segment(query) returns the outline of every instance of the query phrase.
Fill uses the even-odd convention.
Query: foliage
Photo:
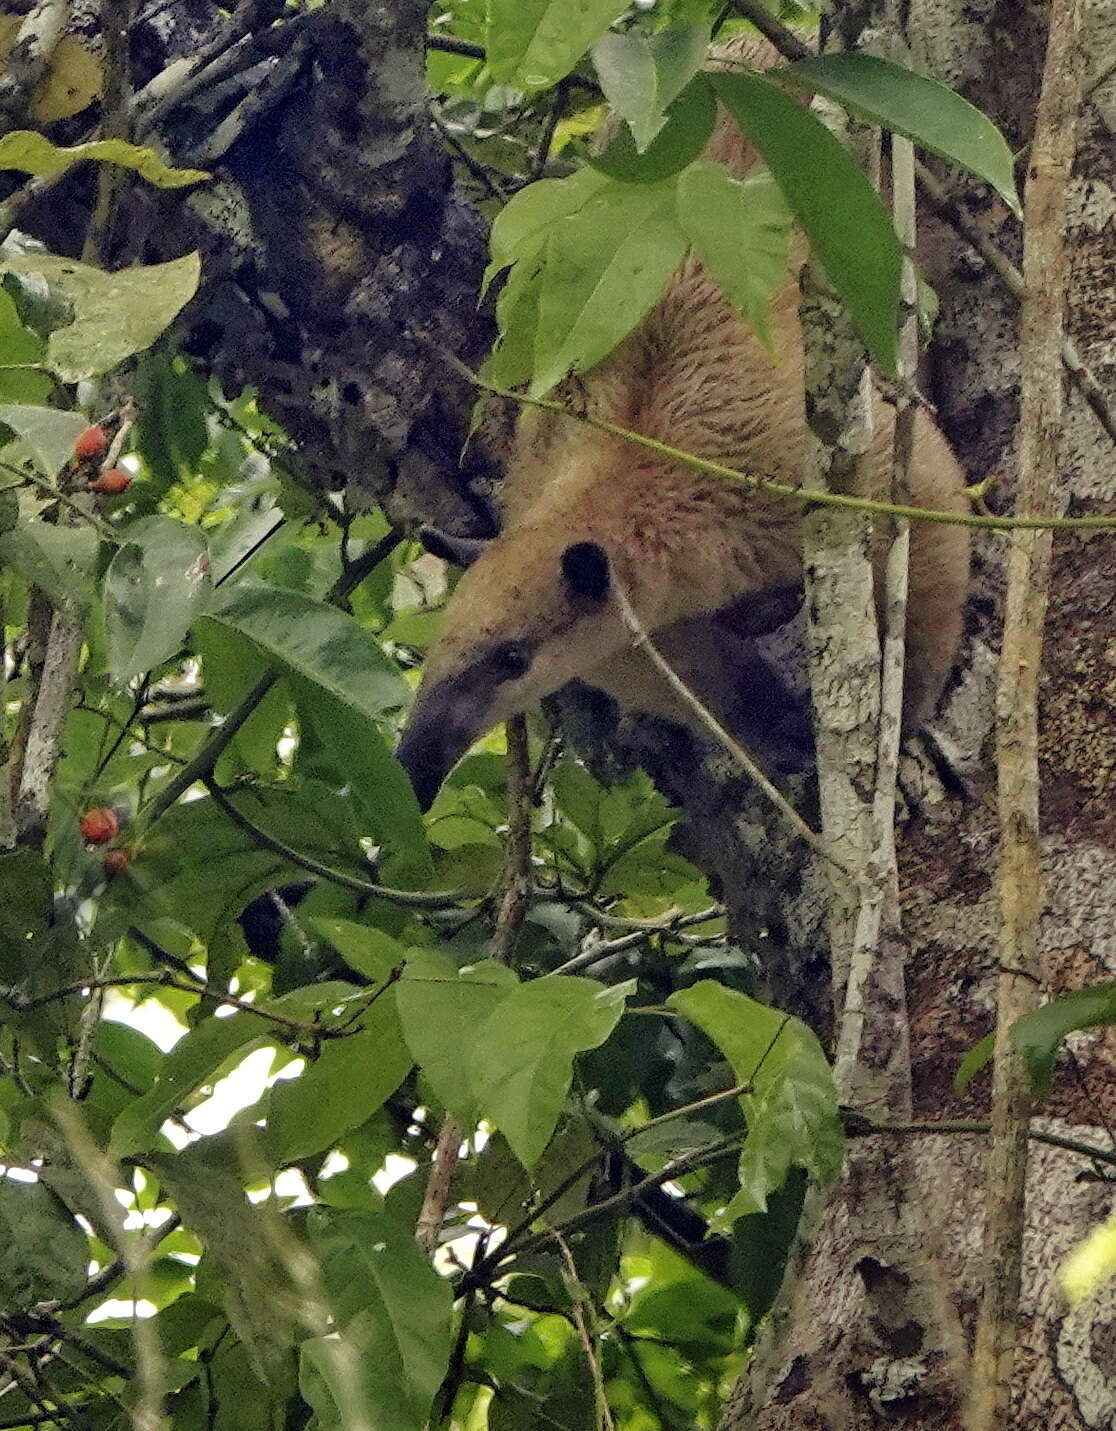
[[[0,252],[0,599],[9,676],[0,755],[17,778],[30,737],[55,742],[59,759],[41,820],[28,817],[29,790],[0,796],[0,1277],[5,1324],[44,1352],[4,1396],[7,1426],[73,1415],[104,1428],[127,1424],[144,1355],[133,1314],[152,1330],[172,1425],[419,1428],[445,1413],[457,1427],[596,1426],[594,1383],[578,1327],[588,1324],[617,1427],[709,1427],[755,1327],[772,1302],[807,1184],[834,1175],[842,1146],[831,1075],[814,1034],[751,998],[756,952],[731,946],[701,874],[673,848],[676,813],[642,775],[603,789],[540,719],[531,740],[538,781],[530,900],[512,964],[491,957],[490,928],[508,815],[499,736],[464,759],[424,820],[391,750],[445,592],[446,573],[372,514],[299,481],[286,439],[244,393],[231,398],[176,356],[168,330],[201,281],[196,254],[110,273],[9,236]],[[485,60],[431,53],[430,73],[449,123],[515,193],[495,218],[488,282],[501,281],[495,375],[541,392],[601,358],[637,324],[691,246],[762,338],[795,221],[818,250],[883,368],[891,358],[898,250],[885,212],[838,142],[787,94],[807,82],[982,174],[1010,198],[1010,178],[984,120],[945,92],[894,67],[792,68],[782,80],[701,72],[718,6],[677,0],[640,20],[615,3],[511,2],[437,3],[434,30],[486,48]],[[114,142],[62,149],[28,132],[7,136],[6,164],[42,175],[94,158],[170,187],[204,178]],[[422,1195],[446,1114],[467,1142],[433,1266],[413,1241]],[[608,149],[566,176],[518,184],[531,158],[518,132],[581,162],[602,107],[592,72],[624,122]],[[720,97],[763,154],[767,167],[738,179],[702,156]],[[81,632],[72,701],[45,709],[42,653],[67,625]],[[76,456],[74,441],[95,420],[134,480],[115,497],[95,488],[99,459]],[[667,1247],[634,1216],[652,1193],[710,1234]],[[110,810],[108,847],[82,841],[82,814]]]

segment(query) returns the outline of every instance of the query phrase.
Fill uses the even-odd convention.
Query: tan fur
[[[561,556],[570,543],[592,541],[604,548],[640,619],[700,687],[699,618],[762,592],[801,581],[801,504],[671,464],[633,445],[562,417],[526,410],[520,421],[505,480],[505,531],[462,579],[446,613],[444,633],[429,655],[420,701],[495,642],[519,636],[540,644],[528,673],[495,689],[480,722],[486,729],[577,676],[609,692],[627,706],[692,723],[644,657],[635,653],[611,602],[591,604],[564,589]],[[567,381],[555,396],[565,405],[741,470],[798,484],[807,438],[796,273],[790,271],[772,306],[773,360],[692,255],[684,261],[646,321],[592,372]],[[956,657],[969,567],[969,541],[965,529],[915,522],[912,536],[908,631],[908,725],[921,721],[938,696]],[[914,504],[960,512],[966,509],[961,471],[933,422],[919,412],[910,477]],[[874,490],[889,491],[894,412],[877,400],[870,475]],[[723,116],[708,150],[741,173],[754,158]]]

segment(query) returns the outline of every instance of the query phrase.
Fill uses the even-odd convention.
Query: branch
[[[43,665],[37,686],[27,699],[33,702],[14,810],[17,840],[21,843],[39,847],[45,841],[51,802],[54,772],[60,755],[62,736],[73,693],[83,637],[82,628],[76,617],[68,611],[56,610],[51,618]]]
[[[1012,1024],[1038,1004],[1040,987],[1039,924],[1042,909],[1037,704],[1051,553],[1050,532],[1016,533],[1011,544],[996,719],[1001,840],[1000,871],[1001,917],[997,1020],[993,1073],[992,1140],[987,1166],[987,1210],[984,1237],[983,1297],[978,1317],[967,1419],[968,1431],[991,1431],[1009,1418],[1021,1281],[1024,1197],[1031,1095],[1027,1063],[1009,1035]],[[1081,40],[1086,0],[1052,0],[1047,50],[1024,197],[1024,295],[1021,330],[1020,500],[1039,513],[1053,509],[1057,495],[1059,443],[1063,422],[1062,352],[1067,255],[1065,237],[1067,194],[1076,146],[1076,128],[1085,55]]]
[[[1019,302],[1023,302],[1025,290],[1024,276],[949,196],[944,186],[924,164],[915,159],[915,174],[919,189],[932,210],[976,251],[988,264],[1008,293]],[[1116,417],[1102,388],[1081,357],[1073,340],[1062,336],[1059,357],[1070,377],[1110,439],[1116,442]],[[792,61],[813,57],[812,52],[797,35],[779,22],[760,0],[733,0],[737,12],[749,20],[780,54]]]
[[[873,1120],[858,1112],[842,1110],[845,1133],[850,1137],[889,1133],[919,1135],[923,1134],[948,1135],[962,1134],[987,1135],[993,1130],[991,1122],[984,1120],[931,1120],[895,1122]],[[1100,1149],[1091,1144],[1030,1127],[1027,1136],[1031,1141],[1078,1154],[1098,1163],[1116,1167],[1116,1151]]]
[[[429,892],[401,890],[383,886],[332,868],[290,847],[257,825],[228,799],[227,794],[209,777],[202,781],[210,796],[227,817],[256,843],[285,860],[329,882],[363,895],[385,899],[405,906],[428,909],[443,909],[459,905],[461,892]]]
[[[623,589],[614,580],[612,588],[618,611],[625,626],[633,638],[633,646],[646,654],[674,692],[693,713],[713,738],[731,757],[781,814],[795,834],[817,853],[855,882],[856,878],[845,864],[835,856],[828,844],[807,824],[786,798],[770,780],[747,751],[721,724],[678,675],[653,644]]]
[[[532,397],[485,380],[445,349],[435,349],[446,364],[480,390],[509,401],[562,417],[617,437],[661,457],[672,464],[722,478],[783,497],[809,507],[829,507],[931,523],[1003,532],[1035,530],[1059,531],[1116,530],[1116,516],[1062,517],[1031,515],[1009,517],[974,513],[968,514],[925,508],[832,492],[815,491],[789,485],[764,476],[744,472],[682,450],[635,431],[585,413],[577,412],[553,400]]]

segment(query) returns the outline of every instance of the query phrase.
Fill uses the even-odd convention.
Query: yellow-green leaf
[[[56,146],[43,134],[30,130],[16,130],[0,138],[0,169],[20,171],[40,176],[58,174],[75,164],[87,160],[111,162],[134,171],[149,183],[161,188],[177,188],[197,183],[212,177],[207,171],[185,168],[180,169],[167,164],[155,150],[118,139],[105,139],[67,147]]]

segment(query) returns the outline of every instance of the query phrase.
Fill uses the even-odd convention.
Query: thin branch
[[[558,1229],[552,1229],[552,1235],[559,1248],[567,1276],[567,1289],[572,1301],[571,1314],[590,1372],[594,1389],[596,1431],[615,1431],[615,1425],[608,1402],[604,1377],[586,1309],[591,1309],[588,1295],[580,1280],[575,1262],[566,1239]]]
[[[332,868],[294,849],[264,830],[237,808],[218,785],[207,777],[203,782],[210,796],[228,818],[257,844],[291,863],[329,882],[363,895],[385,899],[405,906],[428,909],[442,909],[459,905],[462,892],[431,892],[400,890],[374,883]]]
[[[443,347],[430,344],[446,364],[482,391],[610,434],[659,456],[670,463],[781,496],[809,507],[831,507],[921,522],[1003,532],[1035,530],[1058,531],[1116,530],[1116,516],[1062,517],[1031,515],[1008,517],[973,513],[965,514],[797,487],[760,475],[745,472],[684,451],[643,434],[544,398],[536,398],[485,380]]]
[[[678,941],[691,946],[706,944],[726,936],[721,935],[693,936],[682,934],[684,929],[722,917],[725,911],[723,906],[716,905],[707,910],[689,914],[675,913],[656,920],[626,920],[603,914],[584,904],[577,904],[576,909],[598,923],[611,927],[627,928],[630,932],[611,939],[600,941],[566,961],[551,972],[566,975],[578,972],[656,937]]]
[[[40,847],[45,840],[52,796],[54,772],[60,755],[62,736],[72,699],[83,636],[80,622],[68,611],[56,610],[51,618],[43,665],[37,686],[27,700],[32,703],[15,805],[16,833],[20,843]]]
[[[656,648],[635,612],[625,591],[614,579],[612,586],[613,597],[622,620],[633,639],[633,647],[645,653],[676,694],[715,740],[731,757],[778,811],[796,835],[818,854],[855,882],[856,877],[832,852],[828,845],[807,823],[766,775],[754,759],[724,727],[691,690]]]
[[[866,1136],[878,1134],[988,1135],[992,1129],[992,1123],[986,1120],[943,1120],[881,1121],[868,1118],[858,1112],[843,1110],[845,1133],[849,1136]],[[1099,1149],[1089,1143],[1030,1127],[1027,1134],[1030,1141],[1078,1154],[1100,1164],[1116,1167],[1116,1151]]]
[[[100,137],[128,140],[130,136],[129,108],[131,96],[129,37],[132,25],[132,0],[100,0],[100,29],[103,42],[103,64],[104,72],[101,103]],[[95,204],[83,245],[82,258],[85,263],[106,267],[109,254],[117,195],[125,181],[127,171],[115,164],[97,165],[97,187]]]
[[[1024,1204],[1031,1092],[1026,1061],[1010,1035],[1010,1026],[1038,1004],[1040,991],[1039,922],[1042,910],[1037,704],[1051,555],[1050,532],[1016,533],[1011,543],[996,718],[1001,845],[999,882],[1001,915],[997,1023],[993,1070],[992,1139],[986,1168],[987,1204],[983,1251],[983,1296],[978,1316],[967,1419],[968,1431],[992,1431],[1009,1419],[1022,1271]],[[1065,236],[1068,187],[1076,148],[1076,130],[1085,55],[1081,41],[1086,0],[1052,0],[1047,50],[1024,197],[1024,295],[1021,326],[1021,406],[1019,456],[1019,499],[1038,512],[1052,511],[1057,497],[1059,441],[1063,424],[1062,352],[1067,254]]]

